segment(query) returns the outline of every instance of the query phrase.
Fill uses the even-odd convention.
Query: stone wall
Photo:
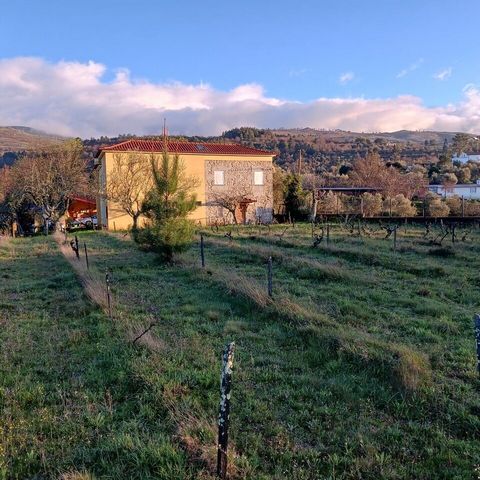
[[[207,217],[207,222],[211,224],[218,222],[232,223],[233,219],[231,214],[226,208],[221,206],[222,200],[236,198],[247,198],[256,201],[247,205],[246,220],[249,223],[259,220],[263,222],[271,222],[273,217],[273,167],[271,161],[245,161],[219,160],[211,161],[207,160],[205,166],[205,174]],[[224,185],[214,185],[214,173],[217,169],[224,172]],[[263,185],[254,185],[254,171],[263,171]]]

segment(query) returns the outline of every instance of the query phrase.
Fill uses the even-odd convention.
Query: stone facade
[[[242,199],[247,201],[243,204],[244,212],[239,209],[236,215],[238,223],[244,222],[251,223],[259,221],[267,223],[272,221],[273,217],[273,169],[271,161],[231,161],[227,160],[207,160],[205,166],[205,174],[207,221],[210,225],[218,222],[233,223],[232,214],[222,204]],[[223,185],[215,185],[215,171],[223,173]],[[263,173],[263,185],[255,185],[255,171],[257,180],[262,176],[259,172]]]

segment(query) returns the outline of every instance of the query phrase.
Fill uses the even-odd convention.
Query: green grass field
[[[478,479],[480,474],[480,381],[477,372],[472,316],[479,311],[480,230],[449,248],[432,247],[422,238],[423,229],[399,230],[398,251],[393,253],[391,239],[383,240],[384,231],[361,237],[333,227],[330,244],[312,248],[310,225],[296,225],[280,237],[285,227],[241,227],[232,231],[233,241],[223,235],[232,229],[205,230],[206,269],[200,267],[198,243],[171,265],[165,265],[120,235],[88,232],[78,235],[88,245],[91,268],[87,273],[83,260],[65,259],[53,238],[13,239],[0,245],[0,478],[214,479],[216,456],[216,423],[222,348],[228,341],[236,341],[230,439],[230,478],[265,479]],[[104,277],[107,267],[112,275],[113,320],[106,313]],[[270,300],[266,288],[266,259],[274,258],[274,296]],[[133,340],[154,322],[152,329],[134,344]]]

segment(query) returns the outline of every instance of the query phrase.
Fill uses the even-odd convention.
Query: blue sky
[[[158,86],[176,83],[195,86],[208,85],[216,92],[228,92],[240,86],[254,84],[262,87],[262,97],[307,104],[317,99],[394,99],[406,95],[416,97],[424,109],[447,108],[465,101],[465,90],[480,85],[479,26],[480,0],[419,0],[253,1],[231,2],[225,1],[83,0],[79,2],[52,0],[17,0],[3,3],[0,18],[0,59],[12,61],[21,57],[34,57],[53,67],[61,62],[76,62],[85,66],[90,60],[105,67],[98,79],[103,85],[115,82],[118,69],[128,69],[131,83],[143,82]],[[7,120],[0,110],[0,121]],[[154,102],[159,112],[162,106]]]

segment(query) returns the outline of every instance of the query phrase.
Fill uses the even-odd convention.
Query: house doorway
[[[247,222],[247,211],[249,204],[256,202],[256,200],[245,198],[239,204],[236,209],[235,215],[238,222],[242,224],[246,224]]]

